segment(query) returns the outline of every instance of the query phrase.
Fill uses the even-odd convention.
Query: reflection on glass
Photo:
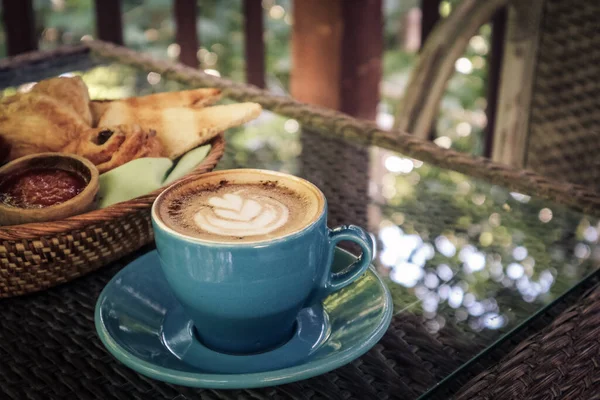
[[[377,240],[378,249],[376,263],[379,272],[386,277],[398,311],[408,308],[422,318],[425,326],[432,332],[442,329],[447,321],[452,321],[459,331],[507,330],[521,322],[597,268],[600,254],[597,244],[600,226],[596,220],[551,203],[472,179],[462,174],[440,169],[405,156],[381,149],[372,149],[371,154],[370,197],[353,199],[369,207],[369,226]],[[297,160],[302,153],[300,138],[301,127],[298,121],[266,112],[259,119],[245,126],[227,131],[228,149],[218,168],[256,167],[302,174]],[[82,74],[93,98],[113,98],[185,89],[183,84],[165,79],[158,74],[139,71],[122,65],[108,65],[95,68]],[[471,127],[467,122],[455,126],[459,136],[469,136]],[[334,201],[330,200],[330,212],[343,212]],[[479,48],[481,43],[475,40],[471,46]],[[4,93],[14,93],[15,89],[9,87]]]
[[[466,176],[425,165],[416,171],[421,179],[409,180],[405,171],[398,167],[401,157],[387,154],[383,163],[387,170],[377,184],[380,188],[393,187],[397,195],[380,198],[381,220],[377,225],[380,250],[377,262],[380,272],[388,276],[398,309],[410,302],[413,296],[421,300],[412,310],[421,314],[428,329],[433,332],[441,328],[440,324],[426,321],[450,320],[466,331],[498,330],[508,331],[598,267],[598,221],[520,193],[512,193],[501,188],[476,181]]]

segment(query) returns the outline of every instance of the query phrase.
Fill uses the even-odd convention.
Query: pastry
[[[80,77],[58,77],[45,80],[39,82],[32,88],[31,92],[36,93],[43,94],[53,98],[62,104],[69,107],[74,113],[78,115],[87,126],[92,126],[92,117],[89,105],[90,100],[87,86]]]
[[[110,101],[90,101],[87,87],[80,77],[60,77],[39,82],[28,92],[0,99],[0,137],[5,159],[12,160],[26,155],[44,152],[62,152],[78,154],[89,159],[103,173],[137,158],[166,156],[173,159],[206,142],[225,130],[256,118],[261,112],[261,106],[256,103],[240,103],[225,105],[210,106],[220,99],[221,90],[212,88],[153,94],[141,97]]]
[[[201,108],[213,104],[219,100],[221,96],[221,90],[213,88],[204,88],[174,92],[157,93],[150,95],[114,100],[95,100],[90,102],[90,108],[92,115],[92,126],[98,126],[100,119],[106,110],[110,105],[115,103],[130,108],[151,108],[188,107]]]
[[[122,102],[111,102],[98,122],[98,127],[122,125],[138,125],[151,128],[157,131],[157,135],[164,148],[164,155],[172,159],[176,158],[199,145],[208,141],[221,132],[232,127],[241,125],[256,118],[261,113],[262,109],[258,103],[238,103],[226,105],[220,105],[198,109],[186,107],[173,107],[156,109],[145,107],[132,107]]]

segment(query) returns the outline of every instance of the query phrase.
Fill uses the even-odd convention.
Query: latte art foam
[[[274,199],[243,189],[232,193],[226,193],[221,197],[210,197],[207,202],[209,206],[201,208],[194,216],[194,222],[199,229],[221,236],[241,236],[245,237],[268,234],[282,227],[289,221],[289,211],[286,205]]]
[[[237,183],[226,180],[220,180],[216,182],[197,186],[190,185],[168,192],[161,201],[158,212],[162,221],[171,228],[183,234],[200,239],[219,242],[244,242],[265,240],[280,237],[298,231],[314,221],[319,212],[319,198],[315,193],[297,184],[291,188],[274,181],[261,180],[247,183]]]

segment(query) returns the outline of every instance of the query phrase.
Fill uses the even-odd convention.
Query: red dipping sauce
[[[87,184],[83,177],[74,172],[64,170],[55,168],[39,168],[28,170],[11,175],[0,184],[0,201],[6,205],[21,208],[31,209],[42,208],[62,203],[74,197],[85,189]]]

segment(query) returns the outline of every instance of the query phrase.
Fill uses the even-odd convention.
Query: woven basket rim
[[[34,240],[44,236],[67,234],[75,230],[83,229],[97,223],[115,220],[130,213],[147,209],[151,206],[157,196],[170,185],[197,175],[200,175],[213,169],[225,152],[225,143],[224,134],[220,133],[205,144],[211,144],[211,148],[204,160],[189,173],[168,185],[160,188],[146,195],[141,196],[106,207],[57,221],[41,222],[0,227],[0,240]]]

